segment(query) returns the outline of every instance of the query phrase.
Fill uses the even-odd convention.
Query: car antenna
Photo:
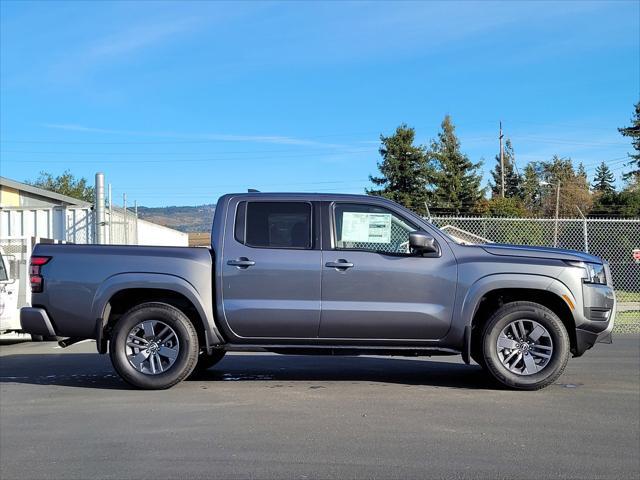
[[[260,193],[260,191],[256,189],[249,188],[247,191],[249,192],[247,193]]]

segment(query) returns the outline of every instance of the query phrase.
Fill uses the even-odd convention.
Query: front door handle
[[[242,269],[245,269],[251,266],[255,265],[255,261],[249,260],[248,258],[244,257],[240,257],[240,258],[232,260],[228,260],[227,265],[231,266],[235,266]]]
[[[334,262],[327,262],[325,265],[326,267],[339,269],[340,270],[345,270],[354,267],[354,264],[347,261],[343,259],[339,259],[338,261]]]

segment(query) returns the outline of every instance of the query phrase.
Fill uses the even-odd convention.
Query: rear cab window
[[[250,247],[264,248],[312,249],[312,205],[307,202],[279,202],[247,201],[237,205],[235,236],[236,240]]]

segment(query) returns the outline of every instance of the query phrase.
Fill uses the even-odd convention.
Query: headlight
[[[607,283],[604,264],[583,262],[567,262],[573,266],[574,266],[583,268],[585,272],[584,281],[586,283],[603,284]]]

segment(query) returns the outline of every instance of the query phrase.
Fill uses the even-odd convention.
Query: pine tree
[[[478,172],[482,162],[472,163],[467,156],[460,151],[460,143],[456,135],[454,126],[449,115],[446,115],[441,125],[441,131],[438,135],[438,139],[433,141],[430,149],[427,153],[429,160],[433,162],[435,168],[434,179],[435,190],[434,195],[435,206],[439,209],[446,209],[456,214],[470,211],[483,196],[484,190],[480,188],[481,176]]]
[[[603,194],[609,194],[615,192],[614,183],[614,175],[604,161],[596,169],[594,180],[592,184],[593,191]]]
[[[392,136],[380,136],[381,144],[379,150],[382,160],[378,165],[381,176],[377,177],[370,176],[370,181],[381,188],[377,189],[366,189],[368,195],[379,195],[399,203],[422,215],[426,214],[425,202],[429,199],[428,185],[432,176],[431,169],[428,164],[425,152],[425,147],[420,145],[416,146],[413,143],[415,139],[415,130],[402,123]]]
[[[635,108],[634,115],[631,121],[632,125],[628,127],[619,128],[618,131],[624,136],[630,137],[632,140],[632,145],[636,153],[629,153],[628,156],[632,159],[628,164],[632,169],[632,170],[624,174],[623,178],[630,181],[632,183],[636,183],[640,181],[640,101],[635,104]]]
[[[505,187],[505,197],[509,198],[513,197],[522,198],[522,176],[515,171],[515,157],[512,144],[509,138],[505,143],[503,155],[504,167],[505,171],[504,175]],[[494,181],[489,183],[493,197],[501,197],[501,181],[502,183],[501,173],[500,154],[496,154],[496,165],[491,172]]]
[[[538,164],[534,162],[531,162],[526,165],[524,172],[522,183],[522,193],[525,206],[531,213],[538,214],[540,205],[541,195],[541,190]]]

